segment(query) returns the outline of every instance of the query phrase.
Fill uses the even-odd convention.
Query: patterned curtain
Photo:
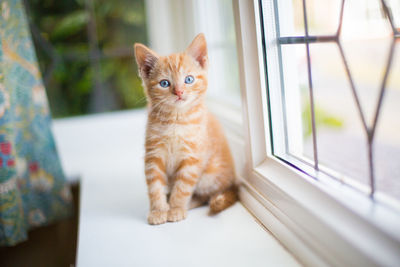
[[[0,5],[0,246],[13,245],[27,239],[27,231],[32,228],[48,224],[58,219],[68,216],[71,211],[71,196],[70,189],[64,177],[55,146],[51,130],[51,119],[45,91],[42,81],[29,31],[28,25],[21,0],[1,0]]]

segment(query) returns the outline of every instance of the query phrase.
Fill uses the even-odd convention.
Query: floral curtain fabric
[[[45,91],[43,86],[29,31],[28,25],[21,0],[1,0],[0,5],[0,246],[13,245],[27,238],[27,231],[31,228],[47,224],[69,215],[71,210],[71,195],[69,187],[65,180],[59,160],[50,127],[51,119]]]

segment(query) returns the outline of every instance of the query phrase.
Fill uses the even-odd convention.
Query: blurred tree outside
[[[144,0],[57,0],[25,0],[26,9],[29,17],[31,30],[53,117],[64,117],[116,110],[136,108],[144,106],[146,102],[133,54],[133,46],[135,42],[147,43],[145,8]]]
[[[322,128],[339,129],[343,128],[344,124],[343,118],[334,115],[329,112],[321,105],[315,104],[314,108],[315,120],[315,124],[317,128]],[[312,132],[311,105],[309,99],[309,92],[308,85],[301,84],[300,88],[302,99],[302,115],[301,113],[303,128],[303,135],[304,139],[310,139],[312,136]]]

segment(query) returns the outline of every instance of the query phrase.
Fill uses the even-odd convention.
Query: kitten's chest
[[[188,143],[199,143],[203,142],[204,130],[200,127],[188,127],[176,126],[165,129],[164,133],[162,137],[166,146],[166,170],[168,176],[173,176],[181,161],[189,156],[200,156],[201,151],[191,149],[188,145]]]

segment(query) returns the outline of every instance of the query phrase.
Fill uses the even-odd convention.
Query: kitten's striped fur
[[[135,44],[135,55],[149,104],[148,121],[146,135],[145,173],[147,182],[150,201],[150,212],[147,219],[150,224],[161,224],[167,221],[178,221],[186,218],[188,208],[197,206],[209,201],[211,212],[216,213],[232,205],[237,199],[233,161],[225,136],[219,123],[207,109],[204,102],[207,85],[207,75],[208,61],[206,41],[203,34],[199,34],[184,52],[167,56],[160,56],[142,44]],[[170,81],[170,86],[166,88],[161,87],[160,81],[164,79]],[[192,84],[185,83],[185,78],[189,74],[195,78]]]

